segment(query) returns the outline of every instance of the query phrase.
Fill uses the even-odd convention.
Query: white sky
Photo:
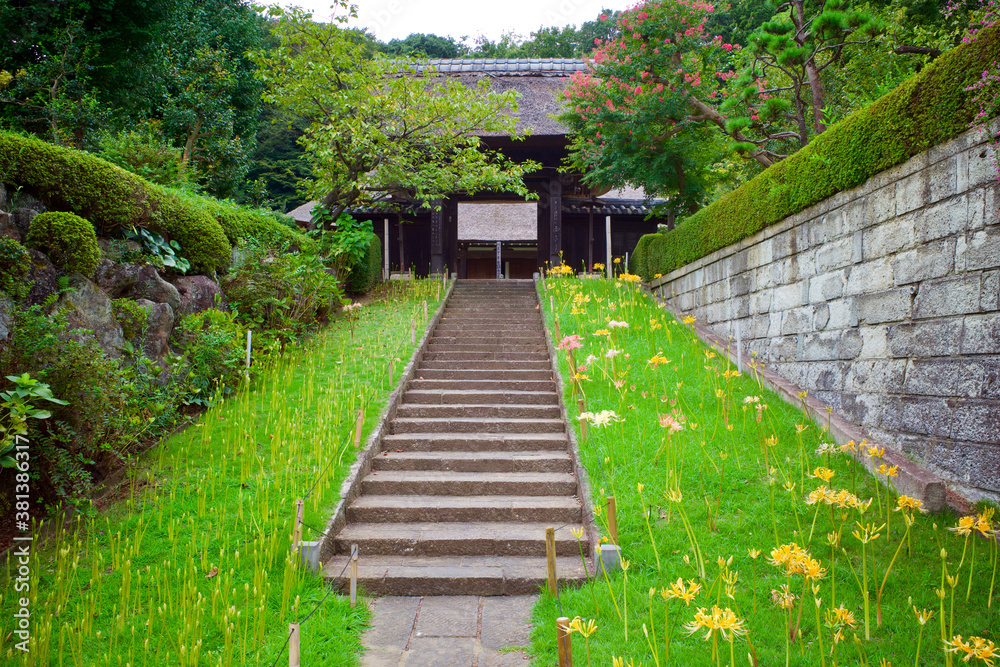
[[[402,39],[412,33],[430,33],[458,38],[465,36],[471,40],[480,35],[496,41],[505,32],[512,31],[526,37],[541,26],[579,25],[596,18],[603,8],[622,9],[636,4],[635,0],[356,0],[359,18],[349,24],[358,27],[366,27],[381,40]],[[330,0],[279,0],[279,5],[296,5],[312,11],[317,20],[327,20],[331,13]]]

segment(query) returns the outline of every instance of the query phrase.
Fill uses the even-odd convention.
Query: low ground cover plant
[[[582,462],[590,478],[596,517],[606,542],[609,538],[606,497],[615,496],[623,572],[600,571],[581,588],[561,588],[558,599],[546,593],[534,610],[533,651],[545,665],[555,661],[555,618],[575,618],[575,664],[658,665],[925,665],[992,664],[1000,631],[996,522],[992,508],[983,504],[962,513],[925,514],[920,501],[895,492],[896,469],[881,461],[885,451],[866,442],[835,445],[824,427],[761,386],[751,365],[741,374],[720,350],[709,349],[696,338],[689,318],[681,322],[657,305],[630,274],[613,281],[550,277],[544,281],[543,305],[548,326],[558,347],[569,412],[578,434]],[[859,458],[874,459],[875,477],[865,470]]]
[[[340,485],[355,456],[354,431],[359,409],[364,409],[363,435],[371,431],[414,346],[410,341],[410,320],[425,328],[424,301],[433,312],[442,291],[437,280],[384,284],[371,305],[347,309],[311,341],[269,358],[252,386],[243,381],[227,399],[215,401],[198,422],[152,449],[128,471],[127,482],[87,517],[68,522],[61,515],[33,528],[34,541],[29,569],[32,619],[29,655],[15,649],[16,636],[0,633],[0,662],[15,665],[267,665],[284,660],[288,623],[310,617],[301,627],[303,665],[355,664],[367,611],[329,593],[322,578],[310,575],[290,549],[296,498],[305,500],[303,539],[318,539],[339,496]],[[13,583],[19,563],[11,554],[5,561],[5,583],[0,588],[0,612],[9,619],[18,603]]]

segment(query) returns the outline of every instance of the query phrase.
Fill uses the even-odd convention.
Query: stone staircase
[[[459,281],[430,339],[421,363],[406,391],[356,500],[346,509],[347,524],[335,538],[336,555],[326,565],[327,577],[337,577],[343,569],[352,544],[358,544],[359,581],[371,595],[505,595],[535,593],[546,581],[545,528],[556,527],[557,572],[561,581],[586,577],[572,528],[581,528],[582,512],[565,426],[561,416],[534,285],[531,281]]]

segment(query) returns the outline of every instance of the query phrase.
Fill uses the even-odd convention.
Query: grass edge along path
[[[364,604],[352,609],[344,597],[329,594],[322,575],[314,576],[297,563],[290,550],[296,497],[305,499],[304,539],[317,538],[339,498],[340,486],[359,450],[353,446],[357,410],[365,407],[363,435],[370,433],[417,345],[411,342],[411,322],[415,322],[417,342],[447,289],[438,280],[389,285],[389,297],[345,312],[304,346],[285,353],[248,388],[244,385],[205,412],[197,423],[147,452],[119,493],[119,499],[105,511],[67,523],[55,518],[32,546],[28,592],[15,592],[17,561],[11,552],[6,560],[6,581],[0,591],[0,612],[4,618],[0,649],[3,664],[104,666],[131,665],[269,665],[287,662],[288,623],[310,618],[301,627],[302,665],[354,664],[362,650],[360,636],[369,618]],[[20,653],[9,630],[19,597],[30,595],[30,654]]]
[[[581,458],[595,492],[595,513],[607,536],[604,497],[615,495],[619,538],[628,570],[597,578],[579,589],[560,589],[562,616],[581,618],[573,634],[575,664],[636,665],[820,665],[857,664],[930,665],[987,664],[1000,634],[996,541],[983,539],[995,526],[989,509],[980,504],[978,516],[959,517],[950,511],[928,516],[893,491],[891,466],[877,480],[829,441],[823,425],[803,419],[804,414],[759,386],[752,375],[736,375],[734,365],[698,340],[689,326],[658,306],[649,294],[630,282],[548,277],[542,301],[547,325],[554,340],[554,309],[559,316],[558,364],[565,379],[577,376],[587,411],[587,437],[580,432],[574,382],[566,385],[566,406],[580,441]],[[540,664],[554,664],[556,600],[545,592],[534,610],[533,653]]]

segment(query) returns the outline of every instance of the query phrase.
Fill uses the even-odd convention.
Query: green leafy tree
[[[403,39],[394,39],[379,47],[379,50],[388,55],[399,57],[406,56],[413,56],[443,59],[459,58],[465,53],[466,49],[462,44],[450,37],[442,37],[434,34],[414,33]]]
[[[352,205],[392,204],[404,199],[432,207],[435,200],[456,192],[507,191],[530,196],[521,176],[537,166],[532,163],[519,164],[483,147],[477,134],[514,134],[514,122],[508,110],[517,107],[513,93],[491,94],[486,83],[471,89],[456,80],[437,76],[431,71],[375,53],[368,57],[367,48],[338,25],[314,23],[306,11],[271,9],[279,19],[274,30],[281,43],[275,50],[255,55],[269,88],[265,100],[311,121],[301,140],[314,176],[300,183],[304,194],[321,200],[335,218]],[[345,21],[350,9],[341,2],[341,22]]]
[[[869,13],[854,8],[849,0],[788,0],[774,2],[775,15],[749,36],[748,63],[731,85],[732,94],[722,107],[729,117],[727,130],[744,132],[749,139],[740,147],[748,151],[756,149],[772,159],[780,159],[826,129],[828,110],[822,75],[827,68],[841,65],[852,48],[872,42],[884,32],[882,24]]]

